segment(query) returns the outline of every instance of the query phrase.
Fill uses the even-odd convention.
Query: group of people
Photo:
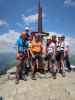
[[[32,74],[31,77],[34,81],[36,78],[36,72],[46,73],[45,72],[45,67],[44,60],[46,60],[47,66],[47,72],[48,70],[51,74],[52,73],[53,78],[56,79],[56,76],[57,72],[60,72],[63,77],[65,76],[65,71],[64,67],[65,65],[67,66],[69,71],[71,71],[71,69],[69,59],[69,45],[66,45],[65,41],[65,37],[64,35],[60,36],[53,35],[47,39],[46,45],[44,45],[43,40],[44,39],[39,36],[41,35],[35,34],[35,38],[33,40],[33,37],[30,33],[29,35],[29,30],[30,29],[26,28],[24,33],[23,31],[21,35],[18,39],[16,45],[17,43],[17,49],[16,58],[17,62],[16,67],[16,84],[18,84],[21,77],[22,78],[25,80],[27,80],[27,76],[30,70]],[[44,57],[42,56],[45,55]],[[25,69],[24,67],[25,65]]]
[[[64,78],[65,74],[65,65],[67,67],[70,72],[71,70],[69,58],[69,45],[66,41],[65,43],[65,36],[64,35],[56,37],[54,34],[50,39],[48,39],[47,45],[46,50],[47,48],[47,55],[48,63],[48,67],[49,71],[53,73],[54,78],[56,78],[56,73],[59,72],[61,73]]]

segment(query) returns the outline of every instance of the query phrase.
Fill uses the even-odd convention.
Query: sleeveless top
[[[51,42],[53,43],[50,43],[47,49],[47,53],[49,54],[50,53],[54,53],[55,45],[55,43]]]

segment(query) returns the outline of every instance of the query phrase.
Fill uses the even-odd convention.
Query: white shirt
[[[54,53],[55,51],[55,43],[51,42],[53,43],[50,43],[47,49],[48,55],[50,53]]]

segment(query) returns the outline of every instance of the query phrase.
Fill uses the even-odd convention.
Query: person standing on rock
[[[39,36],[36,35],[35,38],[35,40],[31,42],[30,53],[31,51],[32,59],[32,79],[35,80],[36,79],[35,75],[38,70],[40,69],[41,71],[42,65],[42,51],[43,47],[42,46],[42,42],[40,40]],[[37,61],[38,59],[38,63]]]
[[[61,73],[63,77],[65,77],[65,73],[64,64],[64,55],[65,43],[65,36],[63,35],[61,36],[60,45],[60,73]]]
[[[55,58],[56,52],[56,35],[53,35],[51,40],[50,38],[50,41],[48,43],[47,48],[48,62],[48,68],[50,72],[51,72],[54,79],[56,79],[56,56]]]
[[[51,37],[49,37],[47,43],[46,48],[46,52],[48,64],[48,71],[51,72],[52,72],[51,68],[52,70],[52,64],[51,60],[53,53],[53,48],[51,44],[52,44],[52,40]]]
[[[32,40],[33,39],[31,34],[32,30],[32,28],[30,27],[25,27],[25,32],[27,37],[26,40],[29,41],[29,45]],[[28,54],[29,52],[28,63],[29,67],[28,68],[29,72],[31,69],[31,55],[29,50]]]
[[[52,75],[55,80],[56,78],[56,74],[57,70],[56,63],[56,35],[53,35],[52,37],[52,41],[51,45],[53,49],[53,55],[51,56],[52,60],[51,58],[52,64]]]
[[[61,57],[60,53],[61,47],[60,49],[61,43],[61,36],[58,36],[58,38],[56,44],[56,63],[57,61],[56,67],[57,65],[57,70],[59,73],[61,64],[60,58],[61,60],[60,56]]]
[[[17,43],[17,49],[16,58],[17,62],[16,67],[16,84],[20,83],[19,82],[20,77],[22,68],[22,64],[24,63],[25,57],[29,57],[28,56],[28,55],[29,41],[28,42],[27,37],[26,32],[22,32],[21,36],[18,38]],[[25,78],[26,80],[26,77]],[[26,55],[27,55],[27,56],[26,56]]]

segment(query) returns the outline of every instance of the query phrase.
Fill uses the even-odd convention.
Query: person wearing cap
[[[21,36],[18,37],[20,38],[18,38],[16,43],[17,47],[16,60],[17,60],[16,69],[16,84],[20,83],[19,82],[19,81],[21,74],[22,69],[22,65],[24,61],[25,57],[28,57],[28,51],[29,45],[29,41],[27,41],[27,36],[25,32],[22,32]],[[25,79],[26,81],[26,76]]]
[[[56,79],[56,60],[55,56],[56,46],[56,36],[54,35],[53,35],[51,40],[50,38],[47,48],[48,60],[48,66],[49,70],[52,74],[53,78]]]
[[[52,61],[52,75],[55,80],[56,78],[57,69],[56,64],[56,40],[57,42],[56,37],[57,39],[56,35],[52,35],[52,42],[53,54],[51,59]]]
[[[51,37],[50,35],[47,39],[47,43],[46,46],[48,46],[51,41]]]
[[[58,36],[58,38],[56,44],[56,56],[57,68],[58,73],[60,70],[60,58],[61,60],[60,56],[61,58],[60,53],[61,47],[60,49],[61,43],[61,36]]]
[[[52,40],[50,36],[49,36],[47,40],[46,49],[46,58],[48,62],[48,69],[49,73],[51,69],[51,61],[50,63],[51,57],[52,49],[51,44]]]
[[[25,31],[27,36],[27,40],[31,39],[30,38],[31,33],[31,29],[29,27],[25,27]]]
[[[52,40],[56,45],[56,40],[57,42],[56,37],[57,39],[56,35],[52,35]]]
[[[28,43],[32,42],[33,38],[31,34],[32,29],[29,27],[25,27],[25,30],[27,37],[26,39],[28,39],[26,40],[30,42]],[[31,58],[30,49],[29,51],[29,61],[28,59],[29,65],[29,70],[31,70]]]

